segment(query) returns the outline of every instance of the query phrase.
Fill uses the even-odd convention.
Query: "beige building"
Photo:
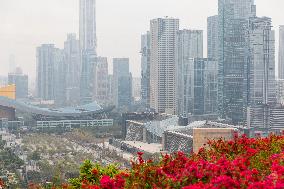
[[[236,131],[234,128],[194,128],[193,131],[193,151],[194,153],[198,153],[199,149],[203,147],[207,144],[209,140],[218,139],[223,138],[221,139],[229,140],[233,139],[233,136]]]

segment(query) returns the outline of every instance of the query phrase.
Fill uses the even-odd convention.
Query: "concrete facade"
[[[150,45],[151,43],[150,64],[150,108],[154,109],[157,113],[165,113],[174,114],[177,112],[176,97],[176,59],[177,33],[179,29],[179,19],[171,18],[165,17],[167,18],[159,18],[151,20],[150,25],[150,33],[151,37]]]
[[[193,151],[194,153],[198,153],[199,149],[203,147],[207,144],[208,140],[220,139],[221,138],[227,140],[232,140],[235,132],[236,132],[236,130],[232,128],[194,128],[193,131]]]

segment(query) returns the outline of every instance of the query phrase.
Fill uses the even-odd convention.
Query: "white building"
[[[169,113],[174,114],[177,112],[176,97],[176,67],[177,67],[175,59],[176,57],[177,33],[179,29],[179,19],[171,18],[159,18],[151,20],[150,25],[151,44],[150,61],[150,108],[154,109],[156,112],[163,113]]]
[[[94,67],[94,80],[93,89],[94,89],[93,93],[94,97],[93,99],[99,103],[102,104],[108,104],[110,99],[108,85],[108,62],[106,57],[97,57],[96,59],[96,63]]]

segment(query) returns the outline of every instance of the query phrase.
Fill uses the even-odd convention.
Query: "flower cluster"
[[[234,140],[227,142],[222,139],[208,142],[209,147],[200,149],[198,154],[187,155],[181,152],[171,155],[166,155],[162,156],[160,161],[156,162],[151,160],[145,161],[142,157],[143,153],[139,153],[137,161],[133,162],[131,170],[120,170],[114,166],[102,167],[89,161],[85,162],[81,169],[81,173],[80,178],[71,180],[69,188],[102,189],[143,188],[168,189],[172,188],[185,189],[198,189],[202,188],[209,189],[247,189],[284,189],[284,136],[272,136],[262,139],[261,138],[251,139],[244,136],[241,137],[235,136]]]

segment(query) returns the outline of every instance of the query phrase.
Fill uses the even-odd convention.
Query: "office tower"
[[[66,103],[70,105],[73,105],[78,104],[80,97],[80,80],[82,65],[81,67],[80,55],[80,51],[79,40],[76,39],[76,34],[67,34],[67,39],[64,44],[64,59],[66,67]]]
[[[250,61],[249,94],[249,104],[252,105],[267,104],[274,105],[276,102],[276,90],[275,67],[275,32],[270,28],[272,27],[270,18],[264,17],[260,18],[256,17],[250,19],[249,36],[249,53]]]
[[[16,59],[15,55],[11,54],[9,58],[9,73],[14,73],[16,69],[17,65],[16,64]]]
[[[182,73],[181,72],[182,78],[182,87],[178,90],[182,91],[182,97],[180,107],[181,114],[185,116],[189,114],[196,115],[206,115],[215,114],[217,110],[217,104],[218,86],[217,88],[218,80],[218,61],[214,60],[202,58],[191,58],[187,60],[189,61],[184,62]]]
[[[177,49],[176,53],[177,69],[176,77],[177,81],[176,85],[177,89],[176,88],[177,94],[177,108],[178,114],[183,114],[185,113],[182,107],[183,107],[184,99],[183,100],[184,95],[184,91],[182,90],[184,87],[185,82],[183,77],[183,73],[187,74],[184,72],[189,71],[187,65],[192,58],[203,58],[203,31],[201,30],[179,30],[177,34]]]
[[[208,55],[207,57],[211,59],[218,60],[218,15],[216,15],[207,18],[207,51]]]
[[[28,76],[23,74],[23,72],[21,68],[16,68],[16,69],[13,73],[9,73],[8,76],[8,84],[10,85],[14,84],[16,87],[16,99],[23,99],[28,98]]]
[[[277,104],[284,105],[284,79],[279,79],[275,82],[277,82]]]
[[[36,62],[37,66],[36,71],[36,81],[37,97],[42,99],[43,100],[53,100],[55,99],[54,92],[54,74],[55,54],[55,49],[53,44],[44,44],[37,48],[37,53]]]
[[[141,38],[141,99],[143,104],[148,108],[150,107],[150,32],[146,32],[148,33],[142,35]]]
[[[132,77],[130,72],[129,71],[129,59],[127,58],[114,58],[113,61],[113,98],[115,106],[119,109],[122,108],[126,108],[126,109],[130,108],[130,107],[132,103]]]
[[[246,115],[247,82],[244,81],[248,73],[247,65],[248,47],[247,36],[249,17],[255,17],[256,12],[256,8],[253,0],[219,0],[218,12],[219,22],[218,38],[219,44],[219,54],[218,58],[219,64],[219,80],[218,84],[219,90],[218,100],[220,117],[229,120],[234,124],[242,123],[245,119]]]
[[[151,20],[150,25],[150,33],[151,37],[150,44],[150,83],[150,108],[154,109],[156,112],[163,113],[169,113],[173,114],[177,113],[176,92],[176,67],[177,67],[175,58],[176,58],[177,37],[177,33],[179,29],[179,19],[171,18],[165,17],[167,18],[159,18]]]
[[[113,75],[108,75],[108,90],[109,104],[113,104],[112,105],[114,104],[114,101],[113,96],[114,98],[113,89],[113,83],[114,85],[113,79]]]
[[[273,30],[271,30],[271,19],[266,17],[259,18],[255,17],[250,19],[248,36],[249,42],[249,71],[248,84],[249,82],[248,92],[249,120],[250,121],[249,125],[250,127],[265,128],[269,128],[269,107],[275,106],[276,102],[276,91],[275,68],[275,34]]]
[[[141,78],[139,77],[133,77],[132,80],[132,94],[134,101],[139,102],[141,99]]]
[[[97,52],[97,47],[96,28],[96,0],[80,0],[80,8],[79,12],[80,15],[79,22],[80,46],[81,50],[90,52],[95,54],[96,56]]]
[[[80,93],[81,103],[84,104],[92,102],[93,92],[93,84],[94,74],[93,76],[94,71],[93,71],[97,54],[97,50],[96,27],[96,0],[80,0],[80,15],[79,22],[80,30],[79,28],[80,38],[80,43],[81,59],[82,67],[81,74]]]
[[[279,69],[278,74],[278,78],[280,79],[284,79],[284,25],[280,25],[282,26],[279,26],[279,59],[278,68],[279,66],[278,71]]]
[[[96,60],[96,62],[94,70],[94,75],[95,77],[93,83],[94,81],[93,87],[94,85],[94,90],[93,92],[95,101],[96,101],[101,104],[107,104],[109,103],[109,99],[108,86],[108,62],[106,57],[97,57]]]
[[[65,105],[66,101],[66,89],[67,77],[66,79],[67,71],[67,66],[65,61],[64,60],[64,50],[56,48],[54,50],[54,71],[53,69],[54,75],[54,81],[53,85],[55,105],[61,106]]]

